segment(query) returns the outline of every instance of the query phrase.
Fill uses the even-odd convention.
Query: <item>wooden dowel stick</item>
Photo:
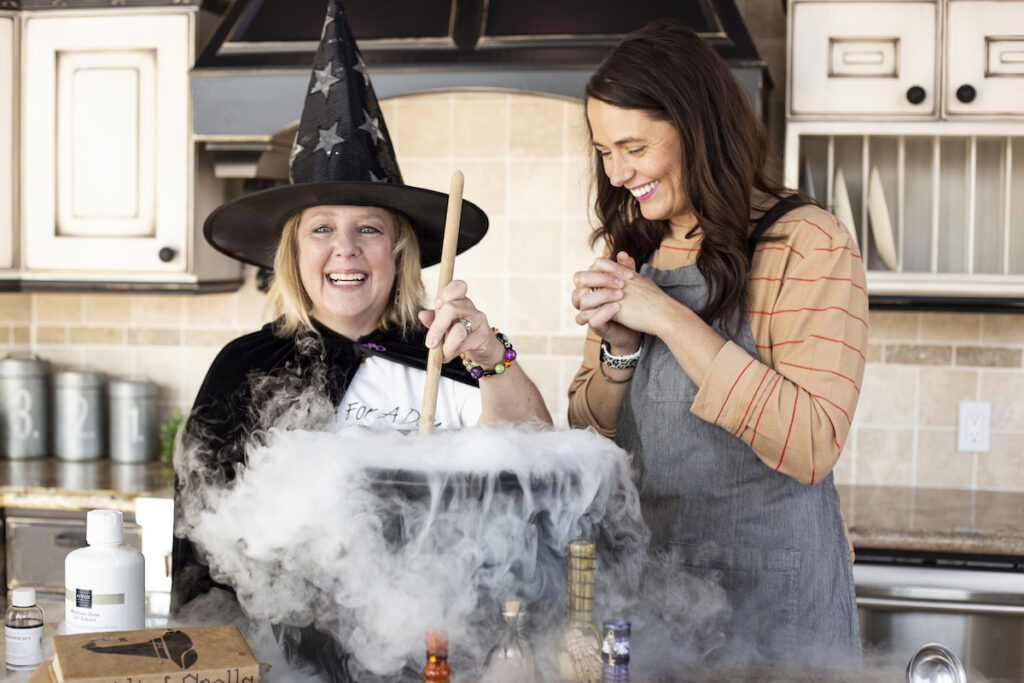
[[[464,177],[461,171],[456,170],[452,175],[444,231],[437,292],[439,296],[442,289],[450,283],[452,279],[461,218]],[[426,377],[419,426],[419,434],[432,433],[436,407],[442,361],[442,349],[441,344],[429,350],[426,369]]]

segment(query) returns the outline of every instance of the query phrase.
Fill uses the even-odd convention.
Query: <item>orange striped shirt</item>
[[[849,234],[832,215],[816,207],[806,206],[789,212],[765,233],[781,239],[761,244],[755,251],[748,286],[749,321],[758,356],[755,360],[737,344],[728,341],[713,361],[690,409],[692,413],[742,438],[766,465],[809,485],[823,478],[834,467],[851,426],[863,379],[868,333],[868,300],[861,255]],[[587,403],[586,387],[596,376],[600,339],[588,329],[583,362],[570,387],[569,424],[575,427],[593,426],[608,437],[614,436],[615,425],[598,425]],[[679,240],[668,236],[651,259],[652,267],[668,270],[695,263],[701,237]]]

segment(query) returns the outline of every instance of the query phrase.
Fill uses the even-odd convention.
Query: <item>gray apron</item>
[[[678,564],[674,569],[722,585],[730,606],[719,615],[726,642],[708,657],[708,661],[784,663],[803,666],[840,667],[860,665],[860,642],[850,555],[832,474],[810,487],[765,465],[739,437],[690,413],[697,389],[662,340],[644,334],[644,349],[628,390],[617,427],[616,442],[631,453],[645,521],[651,529],[651,551]],[[644,264],[640,271],[671,296],[694,310],[700,310],[707,297],[707,285],[695,265],[664,272]],[[739,334],[732,339],[754,358],[758,358],[748,321],[744,321]]]

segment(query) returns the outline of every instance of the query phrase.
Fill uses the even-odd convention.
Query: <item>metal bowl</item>
[[[948,648],[940,644],[930,643],[921,647],[909,661],[907,669],[907,683],[966,683],[967,679],[965,669],[957,655]]]

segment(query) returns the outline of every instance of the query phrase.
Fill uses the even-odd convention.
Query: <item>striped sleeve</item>
[[[759,357],[755,359],[735,343],[727,343],[716,356],[691,408],[693,413],[744,439],[766,465],[809,485],[821,480],[835,465],[851,425],[864,371],[868,326],[868,300],[860,255],[848,234],[831,215],[814,207],[803,207],[786,215],[767,232],[779,241],[763,243],[755,255],[751,273],[748,300],[751,328]]]
[[[583,361],[571,383],[569,391],[569,397],[568,420],[570,427],[577,428],[593,427],[600,433],[609,438],[614,438],[616,425],[607,426],[599,424],[591,409],[587,399],[587,387],[597,374],[596,370],[599,359],[600,339],[593,330],[588,327],[583,349]]]

